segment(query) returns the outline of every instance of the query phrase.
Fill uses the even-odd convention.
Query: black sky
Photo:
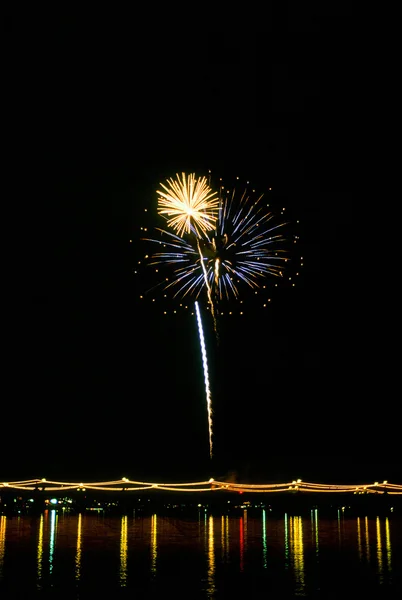
[[[398,444],[400,411],[395,364],[386,331],[399,329],[395,309],[383,299],[376,274],[368,278],[366,232],[361,230],[363,207],[353,176],[354,113],[350,82],[353,76],[337,43],[336,25],[344,25],[348,15],[333,15],[333,27],[327,30],[328,18],[289,11],[277,28],[272,24],[264,31],[209,31],[200,44],[190,35],[173,40],[108,31],[88,30],[61,19],[49,35],[26,38],[24,31],[10,30],[8,52],[9,73],[5,170],[11,181],[12,228],[3,220],[7,240],[3,322],[4,340],[0,478],[15,480],[31,477],[114,478],[190,480],[236,471],[240,479],[271,480],[299,477],[323,481],[399,478]],[[164,318],[138,302],[141,284],[133,273],[141,249],[139,229],[144,207],[155,205],[158,183],[180,171],[204,172],[208,169],[228,177],[239,175],[275,192],[278,203],[283,201],[300,220],[304,272],[297,290],[281,290],[267,312],[223,322],[220,349],[211,349],[216,455],[213,465],[209,462],[205,401],[195,320],[186,317]]]

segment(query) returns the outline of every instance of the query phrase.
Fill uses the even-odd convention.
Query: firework
[[[171,178],[167,180],[168,185],[160,184],[164,192],[158,190],[159,197],[158,200],[158,213],[167,218],[167,225],[175,230],[178,235],[182,236],[186,233],[194,231],[196,235],[201,235],[213,229],[216,220],[219,201],[216,193],[209,187],[207,178],[203,177],[196,179],[195,174],[187,175],[183,172],[181,178],[177,173],[176,180]]]
[[[168,180],[168,186],[160,184],[167,193],[159,192],[158,213],[167,221],[167,228],[156,227],[157,237],[143,239],[159,246],[159,250],[146,257],[147,263],[157,271],[163,266],[167,268],[170,275],[151,289],[161,288],[172,297],[183,299],[194,298],[203,364],[207,407],[210,454],[212,459],[212,407],[205,342],[198,299],[206,292],[214,324],[216,339],[219,340],[216,315],[217,307],[225,301],[238,300],[241,294],[241,286],[256,291],[264,288],[266,277],[282,278],[285,265],[288,259],[286,244],[288,240],[283,233],[286,222],[279,222],[262,195],[256,195],[254,190],[247,184],[240,193],[238,188],[228,189],[220,184],[216,192],[210,187],[206,178],[196,179],[194,174],[187,177],[184,173],[181,178]]]
[[[241,287],[257,292],[265,286],[267,278],[283,279],[288,255],[287,245],[289,240],[284,233],[288,222],[278,222],[277,216],[273,213],[263,195],[256,195],[255,191],[247,184],[240,192],[237,187],[228,190],[221,184],[217,193],[218,210],[213,229],[205,227],[196,229],[195,224],[186,232],[183,227],[173,233],[167,229],[157,228],[158,238],[143,238],[162,247],[151,255],[148,264],[158,269],[166,266],[169,270],[166,279],[155,286],[168,290],[172,297],[180,299],[189,298],[199,299],[202,292],[206,291],[212,314],[216,306],[224,301],[241,298]],[[183,174],[183,182],[187,180]],[[184,213],[180,216],[184,219]]]
[[[213,453],[212,430],[212,411],[211,394],[210,390],[208,369],[206,349],[200,310],[199,307],[198,302],[195,302],[195,304],[197,319],[201,349],[203,364],[206,395],[207,406],[208,420],[209,441],[210,453],[210,458],[212,458]]]

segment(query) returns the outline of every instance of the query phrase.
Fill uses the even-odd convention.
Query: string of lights
[[[390,483],[386,481],[366,484],[325,484],[306,482],[299,479],[284,483],[248,484],[219,481],[211,478],[207,481],[179,483],[161,483],[141,482],[124,478],[118,480],[98,482],[65,482],[48,480],[45,478],[6,482],[0,483],[0,493],[2,488],[32,491],[38,490],[45,491],[77,490],[86,491],[94,490],[99,491],[137,491],[154,489],[166,491],[185,492],[201,492],[220,491],[262,493],[298,491],[297,492],[332,493],[347,493],[402,494],[402,485]]]

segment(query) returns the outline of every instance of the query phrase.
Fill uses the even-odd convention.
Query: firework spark
[[[197,300],[204,288],[214,317],[214,307],[223,301],[240,298],[242,285],[256,291],[262,286],[267,277],[283,278],[284,268],[288,258],[286,247],[287,237],[282,233],[287,223],[279,222],[262,195],[256,196],[254,190],[247,186],[240,194],[236,187],[228,190],[221,185],[218,192],[218,213],[213,229],[195,229],[195,219],[193,229],[185,234],[183,227],[175,233],[159,228],[160,238],[147,238],[148,241],[162,245],[162,251],[153,253],[148,264],[156,267],[165,266],[171,268],[171,277],[159,284],[165,290],[169,289],[176,298],[193,297]],[[189,221],[191,229],[191,216]]]
[[[158,190],[159,197],[158,202],[158,213],[167,217],[167,224],[175,230],[178,235],[182,237],[186,233],[194,231],[198,236],[214,229],[219,203],[216,192],[209,187],[207,178],[203,177],[196,179],[195,174],[187,175],[182,172],[182,178],[176,173],[177,180],[171,178],[167,180],[168,185],[160,184],[164,192]]]
[[[258,292],[267,276],[282,278],[285,264],[288,259],[286,247],[287,238],[282,234],[286,222],[279,222],[261,195],[255,195],[255,191],[248,185],[239,193],[238,188],[226,189],[222,184],[215,193],[204,176],[197,180],[194,174],[187,177],[183,172],[181,180],[177,174],[177,180],[168,180],[169,187],[161,184],[166,193],[159,192],[158,213],[167,220],[167,228],[156,228],[159,237],[142,239],[161,246],[160,251],[146,257],[148,265],[159,271],[160,266],[169,267],[170,276],[159,282],[153,289],[160,287],[175,298],[194,298],[202,355],[207,405],[210,454],[212,459],[212,408],[206,350],[198,299],[206,292],[214,323],[215,334],[218,342],[217,319],[218,309],[223,301],[239,300],[242,286]]]
[[[211,395],[209,383],[209,379],[207,359],[206,349],[203,331],[201,316],[198,302],[196,300],[195,304],[197,319],[203,364],[206,395],[208,418],[209,443],[210,451],[210,458],[212,459],[213,454],[212,429],[212,410]]]

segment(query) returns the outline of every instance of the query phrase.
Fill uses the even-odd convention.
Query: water
[[[215,598],[274,599],[299,597],[332,599],[353,597],[402,598],[402,519],[394,515],[375,517],[347,517],[340,511],[337,518],[321,518],[318,509],[303,515],[285,514],[273,517],[268,510],[244,510],[233,516],[215,516],[201,509],[191,517],[151,515],[136,515],[135,510],[125,515],[109,516],[87,511],[80,514],[68,514],[47,509],[39,516],[0,516],[0,598],[58,598],[62,599],[109,598]]]

